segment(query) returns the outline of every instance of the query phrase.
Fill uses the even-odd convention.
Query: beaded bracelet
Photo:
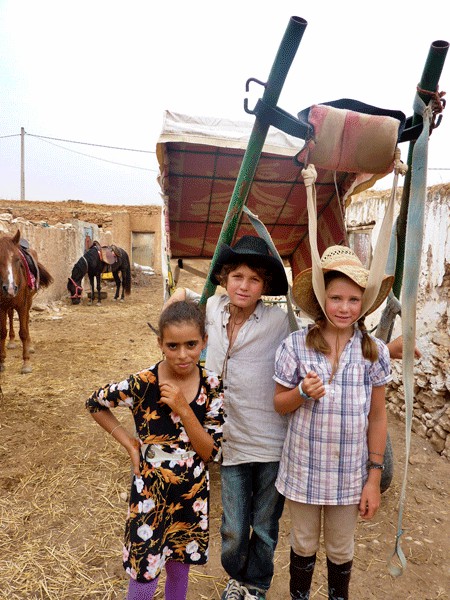
[[[377,463],[370,460],[368,460],[367,463],[367,467],[370,471],[370,469],[375,469],[384,470],[385,466],[384,467],[384,463]]]

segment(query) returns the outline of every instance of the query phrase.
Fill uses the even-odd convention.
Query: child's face
[[[201,352],[206,346],[206,337],[202,338],[201,334],[198,327],[195,323],[187,322],[171,324],[165,326],[162,332],[162,336],[157,340],[162,351],[165,355],[165,360],[167,365],[174,375],[182,378],[191,375],[199,360]]]
[[[228,275],[226,285],[226,289],[232,304],[243,309],[254,309],[263,292],[264,282],[257,272],[246,265],[240,265],[233,270]]]
[[[326,287],[325,302],[325,310],[328,318],[335,327],[341,330],[351,328],[352,324],[357,321],[361,314],[363,290],[355,283],[346,277],[339,277],[332,280]]]

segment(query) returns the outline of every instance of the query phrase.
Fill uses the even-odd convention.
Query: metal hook
[[[249,92],[249,86],[250,82],[254,82],[260,85],[265,88],[266,88],[267,83],[261,81],[255,78],[249,78],[246,83],[245,90],[246,88],[246,92]],[[248,100],[246,97],[244,100],[244,110],[249,114],[255,115],[253,114],[255,114],[254,110],[250,110],[248,107]]]

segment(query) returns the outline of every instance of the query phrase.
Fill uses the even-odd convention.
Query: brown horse
[[[28,248],[26,242],[20,245],[20,230],[12,237],[0,237],[0,371],[4,370],[4,364],[6,356],[7,316],[9,320],[9,329],[10,343],[13,344],[14,340],[13,318],[14,310],[18,313],[19,321],[19,336],[22,342],[23,352],[23,358],[22,373],[29,373],[33,370],[30,361],[31,340],[29,330],[29,314],[34,296],[40,287],[47,287],[53,282],[53,278],[44,266],[39,263],[36,252]]]

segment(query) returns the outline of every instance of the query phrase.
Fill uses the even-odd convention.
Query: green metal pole
[[[209,276],[217,259],[221,242],[230,245],[235,235],[243,209],[249,193],[268,131],[269,126],[256,117],[254,124],[230,201],[211,263],[208,277],[204,286],[200,304],[206,303],[207,299],[214,294],[216,286],[210,281]],[[271,108],[275,109],[287,75],[298,48],[307,24],[305,20],[299,17],[291,17],[278,51],[267,81],[262,100]]]
[[[393,292],[396,297],[400,298],[404,266],[405,254],[405,242],[408,211],[411,181],[411,174],[412,158],[415,141],[411,141],[409,146],[407,162],[409,168],[406,175],[403,189],[396,234],[397,236],[397,257]],[[438,40],[431,44],[420,82],[418,85],[421,89],[434,92],[438,89],[438,85],[440,77],[445,61],[449,45],[446,41]],[[414,112],[413,116],[412,125],[417,125],[422,121],[422,117]],[[430,95],[419,92],[419,96],[427,105],[430,100]]]

